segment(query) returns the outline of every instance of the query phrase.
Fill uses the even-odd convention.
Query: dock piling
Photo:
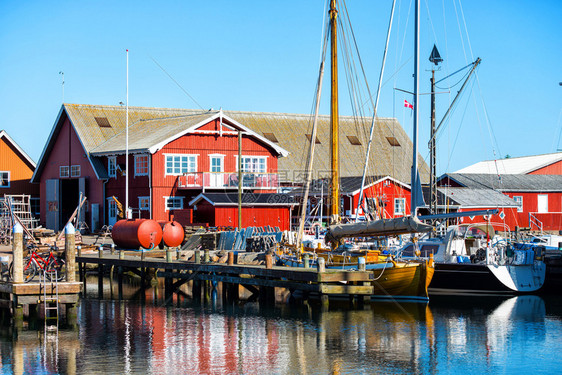
[[[13,243],[12,247],[13,253],[13,279],[14,283],[24,283],[23,276],[23,227],[18,223],[16,223],[13,228]]]
[[[75,236],[75,229],[72,223],[68,223],[65,227],[65,246],[66,268],[66,280],[69,282],[74,282],[76,277],[75,276],[76,271],[75,260],[76,255]]]

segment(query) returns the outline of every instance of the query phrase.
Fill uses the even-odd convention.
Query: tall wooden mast
[[[330,115],[331,155],[331,183],[330,206],[330,224],[334,224],[340,222],[339,207],[339,125],[338,102],[338,76],[337,53],[337,19],[336,0],[331,0],[329,13],[330,17],[331,47],[331,104]],[[315,142],[315,139],[311,139],[311,142]]]

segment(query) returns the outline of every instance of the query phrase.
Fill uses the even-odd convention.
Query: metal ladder
[[[57,270],[53,269],[43,270],[43,272],[40,279],[41,287],[43,291],[44,315],[45,325],[45,330],[58,330],[59,316],[59,295]]]

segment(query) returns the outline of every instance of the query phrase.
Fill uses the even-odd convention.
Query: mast
[[[430,150],[430,214],[437,214],[437,194],[436,171],[436,143],[435,134],[436,130],[435,123],[435,68],[439,63],[443,61],[437,49],[435,44],[428,60],[435,65],[432,69],[432,78],[430,79],[431,89],[431,129],[429,146]]]
[[[413,134],[412,138],[413,146],[413,156],[411,174],[411,215],[415,215],[416,213],[418,203],[420,200],[418,187],[420,183],[418,179],[417,145],[418,139],[418,107],[419,85],[419,39],[420,17],[419,12],[420,0],[416,0],[415,5],[415,30],[414,53],[414,83],[413,112]]]
[[[339,223],[340,219],[339,214],[339,136],[338,92],[338,75],[337,52],[337,19],[336,0],[331,0],[330,5],[330,11],[331,51],[331,98],[330,121],[331,151],[331,179],[330,212],[330,218],[331,224]],[[311,139],[311,142],[315,142],[315,139]]]
[[[128,138],[129,116],[129,110],[128,99],[129,95],[128,90],[129,72],[128,63],[129,62],[128,55],[128,48],[126,51],[126,155],[125,153],[126,159],[125,164],[126,176],[125,174],[126,180],[126,184],[125,188],[126,192],[125,207],[126,219],[130,219],[132,218],[130,214],[129,203],[129,159]]]

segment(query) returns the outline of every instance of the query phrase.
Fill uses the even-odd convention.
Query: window
[[[176,210],[183,209],[183,197],[164,197],[165,199],[165,211],[172,210]]]
[[[307,139],[310,141],[311,141],[312,137],[312,135],[310,134],[306,134]],[[317,136],[315,139],[315,144],[321,144],[321,142],[319,140]]]
[[[242,157],[242,172],[257,173],[266,173],[267,169],[266,157],[257,157],[254,156],[250,157]]]
[[[109,177],[116,177],[116,157],[108,157],[108,173]]]
[[[518,204],[517,211],[518,212],[523,212],[523,197],[521,196],[513,196],[513,200]]]
[[[395,198],[394,201],[394,214],[397,215],[404,215],[405,213],[405,198]]]
[[[187,173],[192,173],[197,171],[197,155],[191,155],[174,154],[170,155],[166,155],[165,164],[165,175],[179,175]]]
[[[272,142],[277,143],[279,142],[274,133],[263,133],[264,137],[268,139],[268,140]]]
[[[135,176],[144,176],[148,175],[148,156],[146,155],[142,155],[140,156],[135,156]]]
[[[148,196],[142,196],[138,198],[139,200],[139,209],[142,210],[149,210],[150,208],[150,197]]]
[[[0,171],[0,187],[2,188],[6,188],[10,187],[10,172],[8,171]]]
[[[61,178],[65,177],[69,177],[69,166],[60,166],[59,169],[59,175]]]
[[[386,137],[387,140],[391,146],[396,147],[400,146],[400,144],[396,138],[394,137]]]
[[[95,117],[95,120],[99,127],[110,128],[111,128],[111,126],[107,118],[105,117]]]
[[[72,164],[70,174],[71,172],[71,177],[80,177],[81,173],[81,166],[79,165],[73,165]]]
[[[352,145],[361,145],[361,143],[357,136],[347,136],[347,137],[349,141]]]

